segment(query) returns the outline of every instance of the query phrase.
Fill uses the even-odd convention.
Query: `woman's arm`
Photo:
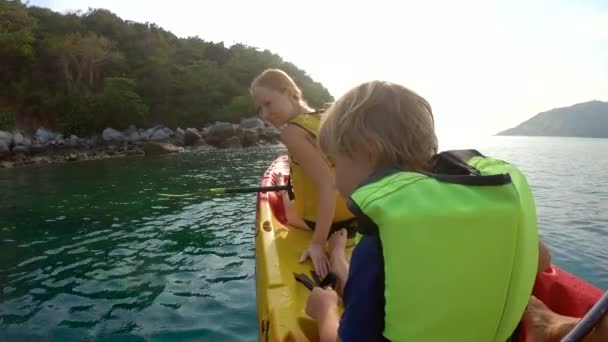
[[[308,132],[294,125],[288,125],[281,131],[281,139],[286,146],[293,157],[298,163],[305,173],[314,183],[318,190],[316,225],[311,244],[309,248],[302,257],[304,261],[307,257],[311,257],[317,273],[323,277],[328,273],[329,263],[324,253],[323,248],[328,236],[334,215],[337,192],[336,193],[334,178],[326,162],[317,148],[311,140]]]

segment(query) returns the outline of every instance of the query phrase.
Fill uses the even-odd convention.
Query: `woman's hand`
[[[309,258],[311,259],[315,271],[319,277],[324,278],[329,272],[330,267],[329,260],[326,254],[322,245],[313,241],[309,246],[303,253],[299,261],[300,263],[304,262]]]

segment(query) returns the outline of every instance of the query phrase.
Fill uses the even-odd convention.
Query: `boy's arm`
[[[321,342],[333,342],[340,341],[338,334],[339,317],[337,311],[338,310],[329,310],[326,315],[322,316],[317,322],[319,333],[319,338]]]
[[[536,273],[540,273],[548,269],[551,264],[551,258],[550,253],[546,245],[540,240],[539,241],[539,257],[538,272]]]

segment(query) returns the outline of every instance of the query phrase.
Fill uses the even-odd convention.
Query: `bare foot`
[[[578,323],[579,319],[572,317],[563,316],[556,313],[549,309],[544,303],[534,296],[531,297],[524,315],[524,319],[528,325],[526,332],[526,342],[558,342]]]
[[[343,254],[346,247],[347,237],[347,233],[346,229],[340,229],[332,234],[328,242],[328,247],[330,255],[334,253],[339,253]]]

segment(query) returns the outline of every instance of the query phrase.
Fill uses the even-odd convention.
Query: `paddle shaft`
[[[281,185],[279,186],[253,187],[227,188],[214,188],[196,192],[192,193],[180,194],[170,194],[160,193],[159,196],[176,198],[180,198],[196,196],[213,195],[232,193],[254,193],[259,192],[278,191],[289,190],[291,186],[287,185]]]
[[[289,190],[289,185],[279,185],[281,186],[276,186],[256,187],[252,187],[230,188],[225,188],[221,189],[224,191],[219,191],[217,192],[228,193],[248,193],[257,192],[278,191]]]

